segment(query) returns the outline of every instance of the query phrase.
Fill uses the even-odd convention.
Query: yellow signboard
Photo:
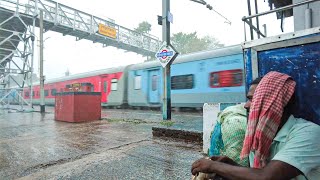
[[[110,27],[102,24],[99,24],[99,28],[98,32],[103,35],[113,38],[116,38],[116,33],[117,33],[115,28]]]
[[[74,87],[80,87],[82,85],[79,83],[75,83],[70,86]]]

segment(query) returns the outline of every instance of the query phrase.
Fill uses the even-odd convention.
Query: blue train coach
[[[237,45],[213,50],[193,53],[179,56],[174,62],[171,67],[171,97],[172,107],[202,107],[204,103],[212,103],[223,102],[228,103],[241,102],[245,102],[245,97],[244,76],[243,72],[244,67],[242,49],[240,45]],[[128,102],[129,106],[151,107],[160,107],[162,102],[163,85],[162,80],[162,73],[163,69],[158,61],[151,61],[130,66],[128,74]]]

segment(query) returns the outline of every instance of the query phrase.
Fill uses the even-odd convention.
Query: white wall
[[[203,107],[203,152],[208,155],[208,151],[210,147],[210,137],[212,130],[213,132],[214,127],[216,124],[218,113],[227,107],[230,106],[238,104],[242,104],[244,105],[246,103],[205,103]]]
[[[218,113],[220,110],[220,104],[218,103],[213,103],[215,104],[209,103],[205,103],[203,107],[203,152],[207,154],[210,146],[210,136],[213,129],[216,123]]]

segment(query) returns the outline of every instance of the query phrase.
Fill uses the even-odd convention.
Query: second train
[[[203,51],[179,56],[173,63],[171,67],[171,99],[172,107],[184,107],[201,108],[204,103],[223,103],[245,102],[244,72],[244,63],[241,45],[236,45],[207,51]],[[163,86],[162,67],[158,61],[150,61],[137,64],[94,71],[90,72],[67,76],[46,81],[45,84],[45,101],[47,105],[54,105],[55,94],[58,92],[64,92],[71,88],[75,87],[80,91],[84,90],[95,92],[101,92],[101,106],[114,107],[161,107]],[[32,93],[26,88],[23,92],[24,99],[29,99],[33,95],[33,104],[39,104],[40,100],[40,84],[35,82]]]

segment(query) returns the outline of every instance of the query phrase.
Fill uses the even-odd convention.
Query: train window
[[[103,92],[106,93],[107,91],[107,81],[104,81],[103,88]]]
[[[51,95],[54,96],[56,95],[57,91],[56,89],[51,89]]]
[[[192,89],[194,86],[194,75],[192,74],[187,74],[189,75],[185,75],[173,76],[171,78],[171,88],[172,90],[183,89]]]
[[[29,97],[29,92],[25,92],[25,97]]]
[[[49,91],[47,90],[44,91],[45,96],[48,96],[49,95]]]
[[[223,87],[228,87],[241,86],[243,82],[243,73],[241,69],[237,69],[233,70],[230,70],[215,72],[210,73],[210,87],[214,88]]]
[[[116,91],[117,90],[117,86],[118,80],[116,79],[112,79],[111,82],[111,89],[112,91]]]
[[[141,89],[141,76],[135,76],[134,87],[135,90],[137,90]]]
[[[36,93],[38,97],[40,96],[39,93],[39,91],[36,92]]]
[[[156,91],[157,89],[158,76],[157,75],[153,75],[152,78],[152,91]]]
[[[240,84],[241,85],[242,84],[242,80],[243,76],[242,71],[237,71],[239,72],[234,72],[234,78],[233,76],[234,80],[234,84]]]
[[[211,76],[211,82],[212,80],[211,84],[214,86],[219,86],[219,74],[217,73],[212,73]]]

